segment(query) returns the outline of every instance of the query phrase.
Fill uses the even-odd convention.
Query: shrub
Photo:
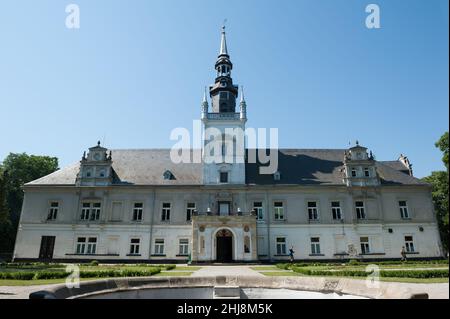
[[[428,270],[381,270],[379,274],[381,278],[382,277],[389,277],[412,278],[444,278],[449,276],[449,269],[438,269],[434,270],[430,269]],[[326,276],[361,277],[366,277],[372,273],[361,270],[340,270],[336,271],[324,270],[316,270],[298,267],[292,267],[293,271],[299,273],[306,275],[315,276]]]
[[[281,269],[288,270],[290,269],[291,265],[287,263],[280,263],[276,264],[276,267]]]
[[[348,265],[360,265],[360,262],[359,261],[355,259],[351,259],[350,261],[349,259]]]
[[[168,265],[164,265],[163,268],[166,270],[172,270],[176,268],[176,265],[172,264]]]
[[[34,272],[0,272],[0,279],[4,279],[21,280],[32,280],[35,274]]]
[[[66,278],[69,274],[69,273],[62,271],[38,271],[40,272],[35,272],[34,275],[33,280],[44,279],[57,279]]]
[[[89,266],[98,266],[99,264],[100,263],[96,260],[91,260],[93,261],[89,262]]]

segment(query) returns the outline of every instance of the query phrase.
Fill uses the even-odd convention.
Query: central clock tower
[[[202,119],[205,131],[203,153],[203,178],[204,184],[245,184],[245,147],[244,136],[246,119],[246,103],[242,93],[240,104],[240,111],[236,113],[236,100],[238,96],[238,86],[233,84],[233,80],[231,76],[231,71],[233,67],[228,51],[225,30],[223,26],[221,34],[221,44],[219,54],[215,66],[216,74],[215,83],[209,87],[209,95],[211,99],[211,112],[207,109],[209,108],[206,90],[202,105]],[[209,147],[212,140],[216,141],[220,141],[220,147],[212,149]],[[209,160],[214,157],[214,161]]]

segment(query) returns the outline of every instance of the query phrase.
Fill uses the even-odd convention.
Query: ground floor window
[[[367,237],[360,237],[360,241],[361,253],[364,254],[369,254],[370,252],[369,238]]]
[[[130,254],[132,255],[136,255],[140,253],[140,239],[138,238],[132,238],[130,242]]]
[[[164,239],[156,239],[155,242],[155,254],[158,255],[163,255],[164,253]]]
[[[77,240],[76,253],[79,254],[94,254],[96,253],[96,249],[97,239],[96,237],[78,237]]]
[[[321,253],[320,248],[320,238],[318,237],[311,237],[311,254],[319,254]]]
[[[286,238],[284,237],[277,237],[276,240],[276,247],[277,255],[286,255]]]
[[[189,247],[189,240],[187,239],[180,239],[179,242],[179,255],[188,255]]]
[[[410,253],[413,252],[415,252],[414,244],[413,240],[413,236],[405,236],[405,243],[406,251]]]

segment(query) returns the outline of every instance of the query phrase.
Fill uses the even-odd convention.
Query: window
[[[59,208],[59,203],[57,202],[51,202],[50,205],[49,211],[48,213],[47,220],[55,220],[57,217],[58,212]]]
[[[367,237],[360,237],[361,254],[368,254],[370,253],[369,238]]]
[[[228,173],[226,172],[220,172],[220,183],[228,183]]]
[[[355,203],[355,207],[356,211],[357,219],[365,219],[366,217],[364,203],[363,201],[356,201]]]
[[[415,250],[413,240],[413,236],[406,236],[404,237],[405,241],[406,252],[410,253],[415,252]]]
[[[133,212],[133,221],[142,221],[143,211],[143,203],[141,202],[137,202],[139,203],[134,203]]]
[[[256,213],[256,216],[257,220],[263,220],[264,216],[263,211],[263,203],[261,202],[254,202],[253,205],[253,209]]]
[[[365,167],[367,168],[364,168],[364,176],[366,177],[370,177],[370,172],[369,168]]]
[[[101,211],[101,203],[99,202],[83,202],[82,205],[82,209],[80,219],[83,220],[99,220],[100,215]]]
[[[309,220],[316,220],[318,219],[318,215],[317,202],[309,202],[307,203],[308,209],[307,207],[308,211]]]
[[[286,255],[286,238],[282,237],[277,237],[276,240],[276,247],[277,255]]]
[[[186,208],[186,220],[189,221],[191,220],[192,216],[196,209],[196,204],[194,203],[187,203]]]
[[[93,237],[89,237],[88,239],[87,250],[86,254],[95,254],[96,252],[96,250],[97,238]]]
[[[403,219],[407,219],[409,218],[409,214],[408,210],[407,203],[406,201],[399,201],[399,205],[401,217]]]
[[[284,210],[283,203],[281,202],[274,202],[274,208],[275,220],[283,220],[284,218]]]
[[[86,239],[85,237],[79,237],[77,240],[76,254],[83,254],[85,253]]]
[[[331,205],[332,215],[334,220],[341,220],[342,218],[342,211],[340,206],[340,202],[338,201],[333,201],[332,203],[331,201]]]
[[[278,171],[274,173],[274,180],[276,181],[280,181],[281,177],[281,173]]]
[[[132,238],[130,242],[130,255],[138,255],[140,252],[140,239],[138,238]]]
[[[162,211],[161,220],[164,221],[169,221],[170,219],[171,203],[167,203],[167,202],[162,204]]]
[[[106,176],[106,171],[103,169],[99,171],[99,177],[103,178],[104,177]]]
[[[219,210],[219,215],[222,216],[228,216],[230,213],[230,202],[218,202]]]
[[[164,239],[156,239],[155,242],[155,254],[158,255],[164,255]]]
[[[351,175],[352,177],[356,177],[357,175],[356,169],[354,168],[352,168],[351,171]]]
[[[187,239],[180,239],[179,242],[179,255],[183,255],[184,256],[188,255],[189,247],[189,240]]]
[[[97,237],[78,237],[77,239],[76,254],[95,254],[96,252]]]
[[[320,254],[320,238],[318,237],[311,237],[311,254]]]

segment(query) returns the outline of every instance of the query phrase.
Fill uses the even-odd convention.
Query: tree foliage
[[[29,155],[25,153],[10,153],[0,166],[0,238],[2,242],[0,244],[0,251],[7,251],[12,252],[17,228],[19,222],[23,199],[23,195],[22,186],[27,183],[42,177],[51,173],[58,169],[58,160],[56,157]]]
[[[443,246],[447,252],[449,249],[449,176],[448,172],[449,140],[448,132],[445,132],[436,143],[435,146],[443,152],[443,157],[442,159],[448,171],[438,171],[434,172],[429,176],[424,178],[424,180],[432,185],[432,196],[438,224]]]

